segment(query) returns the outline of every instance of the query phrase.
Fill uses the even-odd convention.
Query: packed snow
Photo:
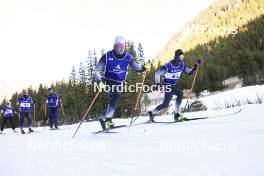
[[[106,176],[123,176],[146,175],[157,176],[161,175],[206,176],[246,176],[250,175],[259,176],[264,176],[263,160],[264,156],[263,150],[264,146],[264,103],[260,104],[249,104],[231,108],[225,109],[218,108],[217,110],[213,107],[206,111],[195,112],[191,113],[184,113],[189,118],[194,118],[211,116],[213,118],[185,122],[166,124],[162,123],[135,125],[129,129],[126,127],[112,130],[113,133],[106,133],[94,134],[92,133],[101,129],[98,122],[84,122],[81,127],[75,138],[72,138],[73,134],[76,129],[78,124],[66,126],[60,126],[61,130],[51,131],[46,127],[35,128],[35,133],[23,135],[19,133],[13,133],[11,129],[6,129],[0,137],[1,143],[0,147],[1,155],[0,163],[1,175],[6,176],[29,176],[33,175],[44,176],[51,176],[55,175],[66,176],[78,175],[79,176],[95,175]],[[244,88],[209,96],[204,98],[204,102],[209,104],[212,100],[231,98],[230,96],[235,94],[240,95],[241,100],[246,94],[239,92]],[[173,121],[173,115],[165,115],[154,118],[157,121]],[[130,119],[114,119],[115,125],[129,124]],[[247,90],[251,89],[255,93],[263,93],[263,87],[255,86]],[[137,124],[146,121],[148,117],[141,117],[134,123]],[[241,109],[243,110],[237,114],[229,115]]]

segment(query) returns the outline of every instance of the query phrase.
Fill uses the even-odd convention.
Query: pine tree
[[[72,70],[70,75],[70,79],[69,79],[71,84],[74,86],[75,86],[77,82],[76,83],[77,77],[76,70],[74,66],[73,65]]]
[[[89,50],[88,55],[86,62],[87,65],[86,66],[87,80],[87,84],[90,84],[88,85],[92,84],[92,83],[94,68],[93,58],[91,50]]]
[[[145,57],[143,47],[141,43],[139,43],[138,47],[137,50],[138,48],[137,57],[137,63],[143,65],[144,65],[145,59]]]
[[[82,62],[80,62],[78,74],[78,80],[80,84],[84,84],[85,86],[86,82],[86,76],[85,67],[84,67]]]
[[[101,55],[102,57],[105,53],[105,49],[101,49]]]

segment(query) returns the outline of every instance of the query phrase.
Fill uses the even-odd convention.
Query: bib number
[[[7,115],[12,114],[12,110],[10,109],[9,109],[5,111],[4,115],[6,116]]]
[[[30,108],[30,103],[22,103],[21,102],[20,107],[25,108]]]

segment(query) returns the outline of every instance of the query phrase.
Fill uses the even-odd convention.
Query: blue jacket
[[[13,107],[11,107],[5,106],[3,109],[3,113],[5,118],[9,118],[13,117],[14,110]]]
[[[59,96],[57,94],[53,93],[51,94],[49,94],[47,98],[48,102],[48,106],[51,108],[59,107],[58,106]]]
[[[101,58],[95,69],[95,78],[96,82],[100,82],[102,78],[106,80],[112,80],[118,82],[122,82],[126,80],[126,78],[128,70],[128,65],[130,65],[133,70],[137,72],[142,72],[144,71],[144,67],[137,64],[132,57],[130,53],[126,53],[126,52],[121,56],[116,55],[114,51],[112,50],[110,51],[109,51],[101,57]]]
[[[33,104],[33,101],[31,97],[30,96],[26,96],[24,95],[20,97],[19,98],[19,104],[21,112],[30,112],[31,108],[31,104]]]
[[[155,82],[158,84],[162,83],[161,82],[161,76],[163,79],[163,83],[170,85],[176,85],[176,83],[180,78],[182,72],[187,73],[185,74],[192,75],[195,71],[195,69],[194,68],[190,68],[185,65],[184,61],[183,61],[179,59],[173,59],[175,60],[171,60],[170,62],[163,66],[159,68],[155,74]]]

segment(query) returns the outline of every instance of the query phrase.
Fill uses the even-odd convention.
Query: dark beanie
[[[184,54],[183,50],[181,49],[177,49],[175,52],[174,58],[178,58],[180,55]]]

